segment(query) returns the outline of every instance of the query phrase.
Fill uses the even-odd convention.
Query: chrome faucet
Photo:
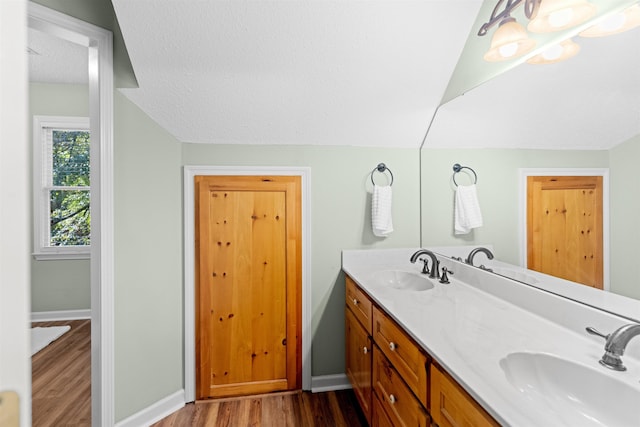
[[[474,248],[469,254],[466,259],[465,262],[466,263],[473,266],[473,260],[476,255],[478,252],[482,252],[486,254],[487,258],[491,260],[495,257],[494,256],[490,250],[486,248],[482,247],[477,247],[479,248]]]
[[[622,361],[621,358],[629,341],[636,336],[640,335],[640,324],[634,324],[625,325],[619,328],[612,333],[607,335],[604,334],[591,327],[587,327],[586,330],[589,334],[600,336],[606,340],[605,347],[605,352],[600,361],[600,364],[610,369],[621,371],[627,370]]]
[[[439,262],[435,254],[431,251],[424,249],[420,249],[413,254],[410,258],[410,263],[415,263],[421,255],[427,255],[431,259],[432,265],[430,272],[429,278],[440,278],[439,266]]]

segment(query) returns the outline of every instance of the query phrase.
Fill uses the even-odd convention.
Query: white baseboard
[[[311,391],[314,393],[318,392],[333,391],[348,389],[352,388],[352,386],[346,375],[347,374],[337,374],[333,375],[313,376],[311,380]]]
[[[31,312],[31,322],[55,321],[72,320],[91,319],[91,309],[84,309],[82,310],[63,310],[57,311],[35,312]]]
[[[144,409],[115,424],[115,427],[132,427],[149,426],[159,421],[185,406],[185,394],[184,390],[179,390]],[[335,375],[314,376],[311,380],[311,390],[313,393],[348,389],[353,388],[345,374],[337,374]]]
[[[116,423],[114,427],[134,427],[149,426],[159,421],[185,406],[185,395],[184,390],[180,390],[160,400],[139,412],[130,416],[122,421]]]

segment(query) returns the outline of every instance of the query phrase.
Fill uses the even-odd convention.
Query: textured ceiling
[[[34,82],[58,83],[67,84],[88,84],[88,52],[86,48],[79,45],[41,32],[30,28],[28,34],[29,64],[29,81]]]
[[[401,1],[274,1],[112,0],[141,88],[122,90],[135,103],[181,141],[204,143],[294,144],[419,147],[460,57],[478,54],[462,50],[468,35],[477,33],[474,23],[482,0]],[[439,108],[424,146],[456,148],[508,147],[513,148],[607,149],[640,133],[640,28],[627,33],[599,39],[576,39],[582,48],[578,56],[562,63],[542,66],[523,64],[483,84]],[[86,50],[66,43],[54,43],[32,30],[29,47],[41,55],[30,55],[32,81],[86,82]]]
[[[123,93],[178,139],[184,142],[211,143],[292,144],[418,147],[422,142],[430,120],[441,99],[481,4],[481,0],[396,1],[264,1],[112,0],[139,85],[139,89],[123,89]]]

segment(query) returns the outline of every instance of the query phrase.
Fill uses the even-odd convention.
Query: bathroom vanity
[[[615,372],[599,365],[605,341],[587,333],[584,328],[591,326],[608,333],[632,321],[575,302],[439,255],[440,266],[452,271],[447,284],[421,273],[422,263],[411,264],[409,259],[416,249],[343,251],[343,264],[346,280],[346,371],[363,412],[372,426],[428,425],[507,426],[629,426],[640,425],[640,414],[636,408],[640,395],[640,337],[630,342],[623,357],[627,371]]]

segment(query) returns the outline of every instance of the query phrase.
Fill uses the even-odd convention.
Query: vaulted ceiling
[[[582,46],[578,56],[562,63],[547,65],[519,65],[481,85],[458,90],[462,95],[438,108],[450,82],[461,70],[477,78],[483,64],[472,62],[482,55],[468,48],[477,38],[478,23],[487,19],[486,12],[497,0],[466,0],[364,1],[356,0],[264,1],[112,0],[139,87],[119,90],[182,142],[208,143],[349,145],[356,146],[419,147],[430,130],[424,146],[459,148],[497,147],[526,148],[607,149],[640,133],[640,29],[607,38],[575,40]],[[30,37],[42,52],[56,52],[37,36]],[[34,68],[44,59],[31,55],[32,76],[39,74]],[[68,60],[62,55],[55,55],[63,69]]]

